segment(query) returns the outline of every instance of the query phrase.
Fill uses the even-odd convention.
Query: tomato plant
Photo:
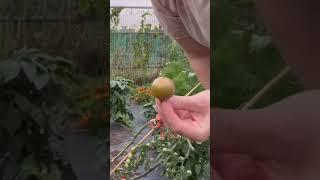
[[[162,174],[172,179],[209,179],[209,142],[205,142],[200,144],[196,143],[191,143],[190,140],[182,137],[173,135],[169,130],[165,130],[162,125],[158,126],[160,122],[157,116],[156,121],[157,121],[156,125],[152,125],[152,120],[150,123],[151,128],[157,127],[149,131],[143,138],[143,140],[147,138],[149,134],[155,132],[145,145],[142,140],[136,145],[134,146],[135,150],[129,152],[111,172],[111,173],[116,172],[116,177],[135,177],[132,179],[138,179],[146,175],[155,169],[160,166],[163,168]],[[156,114],[153,108],[154,103],[148,103],[145,107],[152,108],[151,112]],[[136,173],[140,167],[144,167],[145,171],[140,175]],[[134,138],[133,141],[142,130],[140,130]],[[124,163],[120,170],[121,162]]]
[[[72,77],[73,67],[71,62],[61,57],[54,57],[35,49],[23,49],[17,51],[5,60],[0,61],[0,127],[0,155],[1,159],[0,164],[0,173],[4,179],[12,180],[15,179],[38,179],[59,180],[66,176],[70,179],[76,179],[70,165],[64,157],[61,151],[64,127],[72,112],[70,108],[70,98],[65,92],[64,85],[71,82],[67,80]]]
[[[111,116],[111,120],[112,122],[116,121],[121,123],[127,126],[132,126],[132,123],[134,119],[132,113],[129,111],[127,106],[131,97],[131,90],[130,86],[134,85],[133,84],[133,81],[119,77],[112,80],[110,82],[110,86],[111,90],[110,94],[110,103],[112,104],[110,108]]]

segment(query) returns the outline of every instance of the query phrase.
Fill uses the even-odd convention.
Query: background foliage
[[[215,101],[215,106],[230,108],[235,108],[246,101],[256,93],[270,80],[286,66],[281,56],[275,47],[270,36],[267,32],[261,20],[257,15],[254,5],[254,1],[248,0],[237,1],[233,0],[218,0],[213,3],[214,23],[220,26],[214,26],[214,42],[215,44],[213,54],[213,68],[212,72],[213,82],[213,89]],[[256,107],[264,106],[275,102],[302,89],[301,85],[291,73],[289,78],[273,89],[272,94],[266,97],[259,102]]]
[[[110,107],[111,115],[111,122],[117,121],[127,126],[131,127],[134,119],[132,114],[129,110],[128,107],[131,97],[131,90],[130,86],[132,86],[133,82],[133,81],[119,77],[115,79],[110,81],[111,94],[110,97],[110,103],[112,106]]]
[[[72,76],[72,63],[61,57],[53,57],[41,52],[36,49],[23,49],[16,52],[5,60],[0,62],[0,118],[0,144],[1,148],[0,153],[0,173],[5,180],[20,179],[26,179],[30,178],[42,180],[42,179],[57,180],[66,178],[71,179],[75,178],[70,166],[63,156],[61,146],[66,121],[72,113],[70,99],[64,88]]]

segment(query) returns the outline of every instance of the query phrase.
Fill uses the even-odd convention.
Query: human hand
[[[320,142],[319,138],[320,132],[320,123],[319,119],[320,115],[318,108],[320,104],[320,91],[313,91],[297,94],[263,109],[255,110],[251,110],[243,112],[234,110],[220,110],[216,108],[214,111],[214,126],[215,138],[213,142],[213,168],[216,170],[212,173],[217,173],[221,176],[223,180],[253,180],[257,179],[262,180],[315,180],[320,178]]]
[[[176,133],[189,138],[195,141],[204,141],[208,139],[210,135],[210,91],[206,90],[197,94],[193,96],[173,96],[170,98],[161,102],[162,101],[157,100],[157,111],[167,127],[171,129]]]

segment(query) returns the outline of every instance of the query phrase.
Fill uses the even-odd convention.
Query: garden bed
[[[142,106],[131,102],[128,107],[128,108],[133,115],[135,120],[134,124],[133,125],[132,130],[128,130],[130,129],[124,127],[118,123],[116,122],[111,124],[110,131],[110,137],[112,137],[110,143],[110,152],[111,159],[116,155],[133,139],[133,135],[131,135],[135,133],[148,121],[144,116],[142,112],[143,112]],[[160,166],[159,168],[149,173],[148,176],[140,179],[145,180],[165,180],[168,178],[162,177],[161,176],[161,171],[163,170]],[[136,173],[136,175],[139,175],[142,171],[143,173],[143,169],[139,169]],[[142,134],[144,134],[150,129],[145,129]],[[137,140],[138,141],[143,137],[138,137]],[[117,164],[117,161],[115,161],[115,164]]]

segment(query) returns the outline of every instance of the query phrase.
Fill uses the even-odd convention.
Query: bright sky
[[[154,25],[158,25],[158,22],[156,18],[153,14],[152,6],[150,0],[110,0],[110,4],[111,8],[114,7],[146,7],[149,9],[139,8],[125,8],[120,14],[120,23],[119,21],[120,28],[126,27],[128,28],[132,28],[136,29],[140,27],[140,23],[142,14],[146,12],[148,12],[152,14],[152,15],[147,17],[146,22]]]
[[[125,7],[151,7],[151,1],[149,0],[110,0],[110,6],[113,7],[120,7],[118,6]]]

